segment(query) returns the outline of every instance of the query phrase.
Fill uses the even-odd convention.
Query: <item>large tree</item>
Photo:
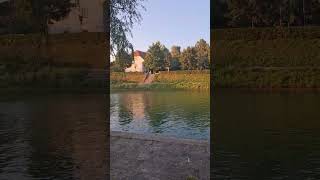
[[[72,0],[29,0],[32,8],[32,12],[35,22],[37,23],[39,32],[40,32],[47,37],[48,33],[48,24],[53,23],[56,21],[62,20],[64,18],[68,15],[74,5],[71,1]]]
[[[180,60],[181,62],[180,58],[181,60],[181,47],[179,46],[172,46],[171,49],[171,56],[170,69],[173,70],[177,70],[181,69],[181,65]]]
[[[110,25],[110,51],[113,55],[118,51],[123,50],[128,52],[133,53],[133,47],[128,39],[128,35],[132,37],[131,30],[135,23],[139,23],[142,18],[140,13],[140,9],[141,10],[145,9],[142,3],[145,0],[107,0],[107,3],[110,7],[110,11],[109,18],[107,18],[107,25],[111,24]]]
[[[30,0],[13,0],[12,3],[12,8],[13,10],[11,14],[11,20],[8,26],[10,30],[10,33],[24,33],[24,34],[28,33],[37,32],[36,23],[33,16],[32,8]]]
[[[113,68],[115,71],[119,71],[123,72],[126,68],[131,67],[129,66],[133,64],[132,63],[133,59],[132,54],[130,54],[127,52],[123,50],[121,50],[117,52],[115,56],[115,60],[113,64]]]
[[[197,64],[198,69],[202,70],[204,69],[208,69],[209,67],[209,59],[210,49],[209,44],[203,39],[201,39],[196,43],[195,48],[196,52]]]
[[[158,42],[153,43],[149,48],[146,55],[145,59],[144,64],[147,69],[160,70],[164,70],[166,65],[167,60],[169,53],[168,55],[169,50],[163,45],[158,41]]]
[[[188,48],[184,49],[181,55],[181,64],[183,69],[186,70],[196,70],[197,68],[197,56],[196,49],[193,47],[186,47]]]

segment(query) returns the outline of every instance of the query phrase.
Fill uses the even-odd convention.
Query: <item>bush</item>
[[[211,33],[213,41],[220,40],[263,40],[284,39],[311,39],[320,38],[320,27],[294,27],[288,28],[284,27],[280,28],[271,27],[269,28],[240,28],[218,29],[211,29],[212,33]]]

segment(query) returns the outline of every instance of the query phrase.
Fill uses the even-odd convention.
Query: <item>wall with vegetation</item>
[[[278,29],[274,28],[238,29],[213,30],[212,46],[214,77],[213,81],[216,87],[245,87],[268,88],[320,88],[320,28],[313,27],[311,28],[302,28]]]
[[[111,73],[110,80],[111,89],[183,89],[198,90],[196,89],[203,90],[210,90],[210,71],[206,70],[200,71],[194,70],[192,71],[172,71],[168,72],[162,71],[156,75],[153,83],[146,85],[139,85],[139,83],[143,82],[144,78],[144,73],[133,73],[113,72]]]
[[[79,64],[85,64],[95,68],[103,68],[106,66],[107,56],[107,47],[105,34],[101,33],[79,33],[71,34],[65,33],[65,34],[49,35],[49,42],[48,47],[44,44],[39,35],[35,34],[21,35],[6,35],[0,36],[0,60],[9,57],[22,57],[26,58],[35,57],[40,57],[38,56],[49,58],[56,62],[64,63]],[[41,46],[39,48],[39,42],[42,42]]]

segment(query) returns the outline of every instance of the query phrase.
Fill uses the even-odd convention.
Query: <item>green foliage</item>
[[[261,0],[217,0],[212,4],[214,11],[211,18],[215,21],[213,21],[212,27],[261,27],[284,26],[295,26],[316,25],[320,25],[319,13],[320,5],[320,1],[316,0],[267,0],[269,1]]]
[[[319,88],[320,86],[320,59],[320,40],[317,34],[317,28],[313,28],[295,39],[291,33],[301,32],[295,28],[291,31],[290,27],[287,35],[291,38],[275,38],[271,29],[256,29],[254,32],[261,34],[260,30],[267,36],[269,31],[271,33],[270,38],[260,39],[254,39],[255,35],[242,38],[241,34],[249,34],[254,31],[248,28],[246,33],[244,29],[233,30],[237,33],[232,37],[227,37],[217,40],[212,43],[213,61],[213,82],[215,87],[230,87],[253,88]],[[227,29],[224,34],[232,33],[232,30]],[[299,38],[305,36],[309,38]],[[222,29],[219,33],[223,34]]]
[[[106,68],[106,41],[104,33],[87,33],[83,33],[61,34],[49,35],[50,46],[42,46],[40,50],[38,47],[38,41],[40,36],[39,34],[17,35],[4,35],[0,36],[0,61],[6,57],[16,57],[20,58],[22,57],[31,59],[35,57],[40,58],[44,57],[53,59],[55,62],[76,64],[80,65],[85,64],[89,65],[95,68]],[[42,56],[39,52],[39,50],[45,52]]]
[[[262,40],[285,39],[311,39],[320,38],[320,28],[318,27],[292,27],[290,28],[256,28],[252,29],[246,28],[238,28],[220,29],[216,29],[212,30],[211,35],[212,35],[212,39],[216,41],[219,40]]]
[[[181,47],[179,46],[172,46],[171,49],[171,53],[170,51],[171,55],[170,66],[170,70],[180,70],[181,68],[181,62],[180,64],[181,58]]]
[[[144,77],[143,73],[128,73],[112,72],[110,77],[110,81],[111,89],[174,89],[197,90],[210,90],[210,71],[204,71],[171,71],[170,72],[162,71],[156,75],[155,80],[152,84],[144,85],[138,84],[143,81]]]
[[[197,68],[197,52],[195,48],[193,47],[186,47],[188,48],[184,49],[181,55],[181,64],[183,69],[186,70],[196,70]]]
[[[10,33],[18,34],[21,33],[27,34],[25,33],[31,33],[36,31],[36,24],[33,17],[31,4],[29,0],[15,0],[13,4],[13,10],[11,13],[11,22],[8,24]]]
[[[70,0],[29,0],[30,3],[32,8],[32,14],[36,23],[38,24],[39,32],[46,34],[48,33],[48,23],[53,23],[53,21],[58,21],[66,17],[69,13],[70,12],[73,5]]]
[[[196,43],[195,48],[196,52],[197,64],[198,69],[202,70],[203,69],[207,69],[209,68],[210,60],[209,62],[210,49],[209,45],[205,40],[201,39]]]
[[[132,45],[129,41],[127,36],[131,34],[131,30],[135,22],[140,22],[142,18],[139,10],[140,8],[144,9],[144,7],[141,3],[145,0],[111,0],[109,1],[105,1],[106,5],[105,5],[107,13],[110,15],[110,19],[107,19],[106,25],[107,23],[108,27],[110,23],[110,50],[112,54],[120,50],[124,50],[128,52],[133,49]],[[110,14],[108,13],[110,9]]]
[[[144,63],[144,66],[148,69],[152,69],[156,71],[159,70],[164,70],[166,65],[166,62],[168,62],[170,57],[169,56],[169,50],[163,45],[158,41],[158,42],[153,43],[149,48],[146,55]]]
[[[76,64],[57,63],[50,59],[43,59],[15,57],[16,58],[2,58],[0,61],[0,87],[3,88],[58,88],[82,88],[86,87],[91,88],[101,88],[105,87],[105,83],[100,80],[88,79],[88,74],[89,70],[87,66],[84,65],[80,66]]]
[[[119,50],[121,51],[118,51],[115,57],[114,67],[113,65],[114,69],[115,68],[114,70],[119,71],[123,71],[126,69],[124,68],[130,67],[130,64],[131,66],[133,60],[133,56],[128,53],[124,50]]]

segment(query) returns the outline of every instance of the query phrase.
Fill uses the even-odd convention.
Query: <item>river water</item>
[[[107,104],[105,95],[76,95],[50,95],[14,97],[0,96],[0,180],[59,179],[106,179],[106,174],[109,167],[107,159],[108,142],[107,137],[106,106]]]
[[[213,150],[213,178],[218,179],[285,179],[296,180],[307,179],[311,180],[320,179],[320,94],[310,92],[279,92],[275,93],[242,91],[236,90],[218,90],[214,92],[212,111],[213,125],[212,134]],[[0,179],[6,180],[17,179],[105,179],[108,168],[108,161],[107,116],[106,95],[99,94],[85,95],[45,95],[16,97],[0,96]],[[112,130],[132,132],[146,134],[158,134],[182,138],[205,139],[210,138],[210,111],[210,97],[208,93],[198,92],[174,91],[155,92],[147,91],[124,91],[120,92],[112,92],[110,96],[110,113],[111,120],[110,125]]]
[[[179,91],[122,91],[120,92],[112,92],[110,98],[110,124],[111,130],[137,133],[144,134],[156,134],[166,136],[191,139],[209,139],[210,135],[210,96],[209,92]]]
[[[214,179],[229,179],[233,180],[248,179],[266,179],[313,180],[320,179],[320,96],[318,93],[306,92],[280,92],[276,93],[258,92],[253,92],[234,90],[217,90],[214,94],[212,111],[213,121],[213,155],[214,159],[213,163]]]

